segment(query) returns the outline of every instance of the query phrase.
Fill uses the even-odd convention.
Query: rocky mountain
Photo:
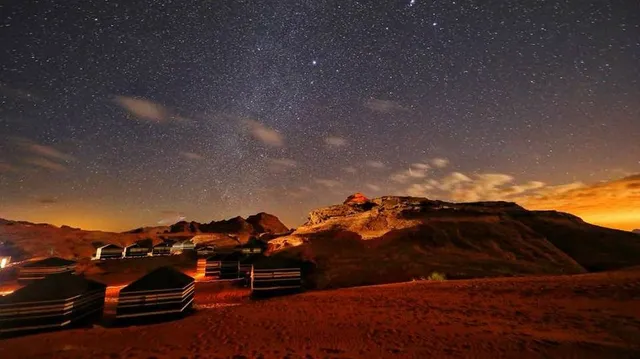
[[[287,232],[289,230],[276,216],[263,212],[258,213],[258,214],[247,217],[246,221],[253,226],[254,231],[258,233],[278,234]]]
[[[632,233],[640,234],[640,229],[634,229],[636,230],[632,230]]]
[[[502,202],[454,203],[411,197],[383,197],[372,199],[356,194],[340,205],[330,206],[312,211],[307,222],[288,235],[269,241],[269,251],[274,261],[294,258],[305,262],[307,266],[307,280],[320,288],[339,287],[403,281],[427,276],[434,271],[442,272],[451,278],[462,278],[513,275],[579,273],[587,271],[610,269],[640,264],[640,238],[630,233],[591,225],[572,215],[553,211],[529,211],[514,203]]]
[[[47,256],[53,253],[58,256],[78,259],[92,257],[97,247],[109,243],[125,246],[135,242],[156,243],[166,239],[173,241],[187,239],[199,234],[211,234],[200,238],[199,242],[203,244],[215,244],[221,246],[246,243],[251,237],[263,237],[268,239],[276,237],[281,233],[287,232],[287,227],[279,221],[277,217],[266,213],[259,213],[245,219],[241,217],[201,224],[196,222],[179,222],[171,226],[147,227],[142,227],[122,233],[117,233],[97,231],[87,231],[67,226],[59,227],[47,224],[36,224],[28,222],[0,219],[0,251],[12,256],[17,260],[33,257]]]
[[[246,219],[239,216],[227,220],[215,221],[208,223],[189,222],[183,221],[177,223],[171,226],[169,230],[172,233],[231,233],[249,235],[258,235],[264,233],[271,233],[275,234],[285,232],[289,230],[276,216],[262,212],[255,215],[250,216]]]
[[[32,257],[48,256],[52,254],[67,258],[88,258],[94,254],[96,247],[109,243],[121,245],[127,245],[148,237],[146,234],[124,233],[116,233],[97,231],[87,231],[67,226],[59,227],[47,224],[36,224],[22,221],[0,220],[0,250],[14,257],[16,261]]]

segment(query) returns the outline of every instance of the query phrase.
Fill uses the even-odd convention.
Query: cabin
[[[19,282],[24,283],[42,279],[50,275],[66,273],[74,274],[77,262],[57,257],[48,258],[28,263],[24,265],[19,269],[18,280]]]
[[[95,260],[114,259],[118,259],[122,258],[123,254],[123,248],[114,244],[107,244],[107,245],[100,247],[96,249],[96,253],[93,259]]]
[[[181,315],[189,311],[192,307],[194,298],[195,282],[193,278],[171,267],[161,267],[156,269],[121,289],[116,309],[116,318],[122,320]]]
[[[169,255],[171,254],[171,250],[173,246],[173,243],[169,242],[161,242],[161,243],[154,245],[150,254],[153,256],[158,256]]]
[[[125,247],[122,252],[122,257],[125,258],[130,258],[145,257],[150,251],[149,247],[144,247],[138,244],[139,243],[135,243]]]
[[[235,280],[240,278],[240,261],[244,255],[238,252],[232,252],[230,253],[217,253],[203,260],[199,260],[198,270],[200,275],[214,279],[221,280]]]
[[[81,323],[93,323],[99,320],[102,316],[105,300],[106,285],[95,281],[67,273],[48,276],[41,280],[35,281],[6,296],[0,296],[0,334],[15,334],[25,332],[58,329]]]
[[[8,266],[11,261],[11,257],[9,256],[0,256],[0,269],[2,269]]]
[[[174,244],[171,249],[171,254],[179,254],[185,251],[190,251],[195,250],[195,245],[193,242],[189,240],[184,240],[186,241],[181,241]]]
[[[238,250],[244,254],[248,255],[259,254],[263,253],[266,248],[266,244],[264,241],[256,239],[257,238],[252,238],[244,244],[239,246],[238,245]]]
[[[255,263],[254,264],[251,271],[250,280],[251,294],[253,296],[274,295],[298,292],[302,290],[302,275],[301,266],[299,262],[283,263],[279,263],[275,261],[269,261],[269,258]]]

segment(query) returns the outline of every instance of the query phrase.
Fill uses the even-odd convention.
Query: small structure
[[[191,309],[193,303],[195,286],[193,278],[171,267],[160,267],[135,281],[125,287],[120,292],[116,312],[116,319],[124,319],[172,315],[180,315]]]
[[[199,274],[213,279],[222,280],[235,280],[240,278],[240,261],[244,255],[239,252],[232,252],[230,253],[218,253],[208,258],[198,260],[198,268]]]
[[[264,295],[273,295],[297,292],[302,289],[302,277],[301,268],[299,263],[282,263],[270,262],[266,259],[253,265],[250,278],[251,282],[251,292],[253,296]]]
[[[19,271],[18,280],[20,282],[28,282],[42,279],[50,275],[65,273],[73,274],[75,272],[76,262],[57,257],[52,257],[28,263],[22,266]]]
[[[169,255],[171,254],[171,250],[173,246],[173,243],[167,242],[166,241],[155,245],[150,253],[153,256],[158,256]]]
[[[150,251],[149,247],[144,247],[138,244],[139,243],[135,243],[125,247],[122,252],[122,257],[125,258],[131,258],[142,257],[147,256],[147,255]]]
[[[11,261],[11,257],[9,256],[0,256],[0,269],[2,269],[8,266]]]
[[[212,255],[216,252],[216,248],[215,245],[209,245],[205,246],[196,246],[196,252],[198,256],[200,256],[207,257]]]
[[[190,240],[185,240],[176,243],[172,246],[171,250],[171,254],[179,254],[185,251],[195,250],[195,244]]]
[[[93,259],[96,260],[111,259],[122,258],[123,254],[123,248],[114,244],[107,244],[107,245],[100,247],[96,249],[96,253]]]
[[[50,275],[44,279],[33,282],[4,297],[0,296],[0,334],[62,328],[81,322],[90,323],[99,319],[102,315],[105,299],[106,285],[67,273],[63,274]]]

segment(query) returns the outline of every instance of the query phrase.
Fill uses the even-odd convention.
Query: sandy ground
[[[0,340],[0,358],[320,358],[619,358],[640,358],[640,269],[615,272],[557,277],[536,277],[434,282],[417,282],[309,293],[260,301],[248,301],[246,290],[218,287],[213,284],[197,284],[197,312],[182,320],[136,327],[75,329]]]

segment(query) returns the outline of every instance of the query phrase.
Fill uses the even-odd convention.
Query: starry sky
[[[145,225],[169,224],[181,219],[208,221],[265,211],[277,215],[289,226],[301,225],[312,208],[340,202],[357,190],[369,196],[412,195],[459,201],[506,199],[526,203],[530,209],[562,206],[581,200],[567,195],[608,192],[581,214],[600,213],[594,222],[624,229],[640,228],[640,188],[635,181],[640,167],[640,4],[636,1],[321,1],[209,1],[83,1],[6,1],[1,4],[0,111],[0,217],[107,230],[124,230]],[[630,208],[617,215],[611,201]],[[611,191],[588,190],[610,185]]]

